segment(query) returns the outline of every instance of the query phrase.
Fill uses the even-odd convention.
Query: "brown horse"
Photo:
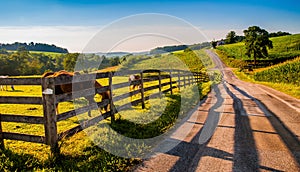
[[[63,71],[53,72],[47,72],[42,75],[42,77],[53,77],[66,76],[70,76],[81,75],[77,72],[73,73],[74,72],[69,72],[65,71],[61,70]],[[68,83],[70,84],[55,85],[55,95],[58,95],[66,93],[71,93],[72,91],[72,83]],[[101,88],[103,87],[99,82],[95,81],[90,83],[92,85],[87,85],[80,87],[83,88],[91,88],[94,86],[95,90],[97,88]],[[108,91],[98,94],[101,95],[102,97],[102,101],[110,98],[110,95]],[[94,103],[94,96],[92,95],[89,95],[84,97],[89,101],[89,104]],[[108,105],[107,105],[103,107],[106,112],[108,111]],[[56,103],[56,113],[59,114],[58,111],[58,103]],[[88,113],[89,116],[91,116],[90,111]],[[89,84],[88,82],[87,84]],[[95,93],[97,94],[99,93]]]

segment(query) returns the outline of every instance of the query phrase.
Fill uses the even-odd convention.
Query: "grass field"
[[[278,37],[270,38],[270,39],[273,43],[273,48],[269,50],[269,59],[279,59],[281,58],[288,59],[292,57],[296,57],[300,55],[300,34],[293,34],[295,35],[290,35]],[[247,60],[248,60],[252,59],[245,55],[246,50],[244,44],[244,42],[238,42],[240,43],[230,44],[216,47],[219,51],[223,51],[227,56],[229,58]]]
[[[21,141],[5,140],[5,145],[6,149],[0,154],[0,170],[3,171],[94,171],[128,171],[134,165],[141,161],[138,159],[118,157],[105,151],[95,144],[110,143],[112,142],[106,138],[112,137],[106,134],[104,128],[97,137],[99,142],[93,142],[89,136],[84,132],[80,132],[73,136],[67,139],[63,139],[59,144],[61,149],[61,153],[58,157],[52,158],[50,156],[49,146]],[[195,87],[188,87],[180,92],[174,89],[174,95],[166,94],[163,99],[152,99],[146,103],[146,109],[141,109],[141,105],[133,106],[131,110],[126,110],[116,115],[117,119],[115,123],[111,124],[110,118],[99,123],[99,126],[103,124],[107,124],[123,135],[134,138],[150,138],[159,135],[163,133],[173,126],[174,122],[178,117],[180,106],[185,102],[191,102],[188,104],[183,104],[185,108],[183,108],[182,114],[186,114],[196,103],[198,98],[193,96],[193,89],[199,88],[199,94],[202,99],[210,90],[211,81],[207,83],[203,83]],[[23,114],[35,116],[42,116],[42,105],[13,105],[0,104],[1,113],[15,114]],[[2,122],[2,127],[4,131],[39,135],[44,136],[43,125],[35,125],[19,123],[6,123]],[[15,91],[1,91],[0,96],[41,96],[41,86],[19,86],[15,85]],[[150,57],[142,60],[136,59],[138,63],[134,63],[134,68],[138,68],[143,69],[155,61],[158,64],[174,63],[169,56],[164,56],[157,59]],[[87,117],[87,113],[80,116],[76,116],[64,121],[58,122],[58,132],[64,131],[79,124],[80,120]],[[64,102],[59,104],[59,113],[74,109],[77,105],[70,102]],[[119,77],[113,78],[113,83],[128,82],[128,77]],[[127,92],[128,88],[125,87],[114,91],[114,96]],[[128,99],[115,102],[116,107],[131,101]],[[102,79],[98,81],[103,85],[107,85],[107,79]],[[146,87],[157,84],[157,82],[148,82]],[[92,116],[95,116],[100,112],[96,111],[92,111]],[[132,100],[140,98],[138,96],[134,96]],[[188,59],[189,55],[181,55]],[[152,93],[157,92],[159,90],[153,90]],[[195,61],[190,61],[190,66]],[[203,70],[203,64],[199,70]],[[192,55],[191,60],[196,57]],[[149,91],[146,95],[152,94]],[[158,112],[162,116],[157,116]],[[31,76],[35,78],[40,76]],[[179,61],[181,65],[183,61]]]
[[[250,82],[262,84],[268,86],[285,93],[297,98],[300,98],[299,77],[299,57],[292,62],[287,62],[264,68],[257,68],[252,72],[247,71],[242,68],[248,64],[243,60],[250,60],[245,54],[245,47],[243,42],[239,43],[231,44],[217,47],[216,52],[225,63],[229,66],[238,69],[234,70],[235,74],[241,79]],[[269,49],[269,59],[291,59],[295,58],[300,55],[300,34],[291,35],[271,38],[270,39],[273,43],[273,49]]]

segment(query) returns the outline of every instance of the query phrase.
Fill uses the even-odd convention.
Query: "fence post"
[[[110,106],[111,120],[114,121],[115,121],[115,117],[114,113],[115,114],[114,110],[112,96],[113,98],[112,87],[112,76],[113,78],[112,72],[109,72],[109,95],[110,93],[109,100]]]
[[[178,69],[177,73],[178,71],[177,76],[178,74],[178,88],[180,92],[180,86],[181,82],[180,81],[180,71]]]
[[[0,114],[0,149],[3,150],[4,150],[5,146],[4,147],[4,142],[2,130],[2,126],[1,113]]]
[[[186,84],[185,73],[183,71],[183,78],[184,84],[184,88],[186,88]]]
[[[143,71],[140,73],[141,77],[141,93],[142,105],[142,109],[146,108],[145,107],[145,103],[144,90],[144,86],[143,82],[144,84],[143,79]]]
[[[44,121],[45,137],[45,141],[47,145],[50,145],[52,154],[52,155],[57,156],[60,152],[58,145],[57,126],[56,106],[55,87],[54,78],[42,78],[41,82],[42,84],[43,109],[44,113]]]
[[[159,76],[158,74],[159,84],[159,91],[161,97],[162,94],[161,93],[162,89],[161,84],[161,71],[159,70],[158,72]]]
[[[191,84],[190,79],[190,75],[188,73],[188,83],[189,87]]]
[[[170,69],[170,86],[171,96],[173,94],[172,87],[172,71]]]

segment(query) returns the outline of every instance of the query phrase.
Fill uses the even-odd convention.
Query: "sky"
[[[53,44],[66,48],[71,52],[82,52],[88,49],[92,42],[95,44],[99,43],[99,47],[91,49],[91,51],[145,51],[158,46],[183,43],[190,44],[224,38],[229,31],[233,30],[239,35],[243,35],[243,31],[250,26],[256,25],[270,32],[284,31],[292,33],[300,33],[300,1],[286,0],[287,1],[269,0],[256,0],[252,1],[228,0],[202,0],[175,0],[171,1],[161,0],[142,1],[100,0],[30,0],[0,0],[1,4],[0,17],[0,43],[27,42],[39,42]],[[202,36],[193,36],[194,32],[187,29],[173,29],[183,25],[189,27],[193,26],[201,32]],[[148,14],[154,16],[155,20],[146,17],[142,18],[134,16],[143,16],[143,14]],[[111,41],[111,37],[115,42],[110,43],[111,48],[105,47],[105,42]],[[163,20],[157,19],[164,15],[168,17]],[[168,20],[172,20],[174,24],[170,24]],[[98,38],[95,43],[95,37],[100,34]],[[148,34],[143,36],[142,31]],[[149,36],[150,31],[153,35]],[[176,35],[182,35],[178,38]],[[127,24],[122,21],[126,20]],[[175,17],[177,21],[173,20]]]

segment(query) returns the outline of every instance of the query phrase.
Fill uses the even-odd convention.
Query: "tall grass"
[[[254,74],[254,79],[258,81],[264,81],[276,83],[286,83],[293,84],[299,86],[300,86],[300,57],[297,58],[293,60],[277,65],[271,67],[261,71]]]

